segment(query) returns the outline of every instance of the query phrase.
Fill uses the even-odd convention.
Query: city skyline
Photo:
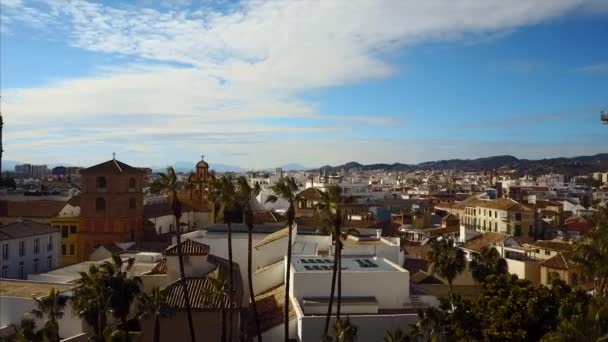
[[[311,167],[355,161],[363,163],[411,163],[458,158],[468,159],[507,154],[529,159],[590,155],[607,151],[608,132],[600,123],[599,112],[607,107],[604,87],[608,78],[607,46],[601,42],[608,33],[608,4],[598,1],[483,2],[440,3],[428,2],[361,2],[353,5],[305,2],[250,2],[242,3],[141,1],[96,3],[81,1],[64,2],[2,0],[1,99],[4,125],[4,159],[35,163],[65,162],[74,165],[92,165],[111,158],[112,151],[130,164],[159,166],[198,159],[203,151],[212,162],[256,169],[296,163]]]

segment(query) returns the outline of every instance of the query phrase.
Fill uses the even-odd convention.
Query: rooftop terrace
[[[341,261],[342,265],[342,271],[351,272],[405,272],[405,270],[397,265],[385,259],[376,257],[359,257],[343,256]],[[333,268],[333,256],[292,256],[292,264],[296,272],[331,272]]]

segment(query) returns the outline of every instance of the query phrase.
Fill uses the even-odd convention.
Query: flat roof
[[[32,281],[2,279],[0,282],[0,297],[14,297],[31,299],[34,296],[40,298],[48,295],[51,289],[54,288],[60,292],[67,290],[74,287],[74,285]]]
[[[108,261],[111,259],[105,259],[101,261],[86,261],[55,269],[48,272],[39,274],[38,276],[49,276],[61,278],[69,282],[80,278],[80,272],[88,272],[91,265],[101,265],[104,261]],[[137,276],[150,271],[155,268],[158,261],[152,262],[147,262],[135,261],[132,270],[133,274]],[[136,253],[124,253],[120,255],[123,260],[130,257],[135,257]]]
[[[344,246],[352,246],[363,245],[367,246],[372,245],[382,245],[391,246],[392,244],[383,239],[363,237],[359,238],[349,235],[348,238],[342,241]]]
[[[342,272],[406,272],[406,270],[391,262],[383,258],[364,256],[343,256],[341,261],[342,265]],[[296,272],[332,272],[333,264],[333,256],[323,256],[314,255],[310,256],[292,256],[292,264]]]

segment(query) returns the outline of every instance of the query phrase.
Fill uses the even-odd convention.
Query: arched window
[[[129,181],[129,189],[135,189],[136,187],[136,182],[135,178],[130,178]]]
[[[131,198],[129,201],[129,208],[132,209],[136,209],[137,205],[136,200],[135,198]]]
[[[104,177],[97,177],[96,181],[97,187],[97,188],[101,189],[105,189],[107,186],[106,178]]]
[[[105,199],[101,198],[97,198],[96,201],[96,210],[99,211],[105,211],[106,209],[106,203]]]

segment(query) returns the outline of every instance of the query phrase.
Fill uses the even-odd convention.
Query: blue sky
[[[196,161],[202,152],[212,162],[262,169],[295,161],[308,166],[349,162],[417,162],[453,158],[473,158],[505,154],[526,158],[586,155],[608,151],[608,129],[599,122],[599,111],[608,108],[608,2],[595,0],[479,1],[279,1],[271,2],[153,1],[107,2],[31,0],[2,0],[1,64],[2,112],[5,119],[5,159],[42,163],[64,162],[84,166],[108,159],[114,151],[127,164],[160,166],[179,161]]]

